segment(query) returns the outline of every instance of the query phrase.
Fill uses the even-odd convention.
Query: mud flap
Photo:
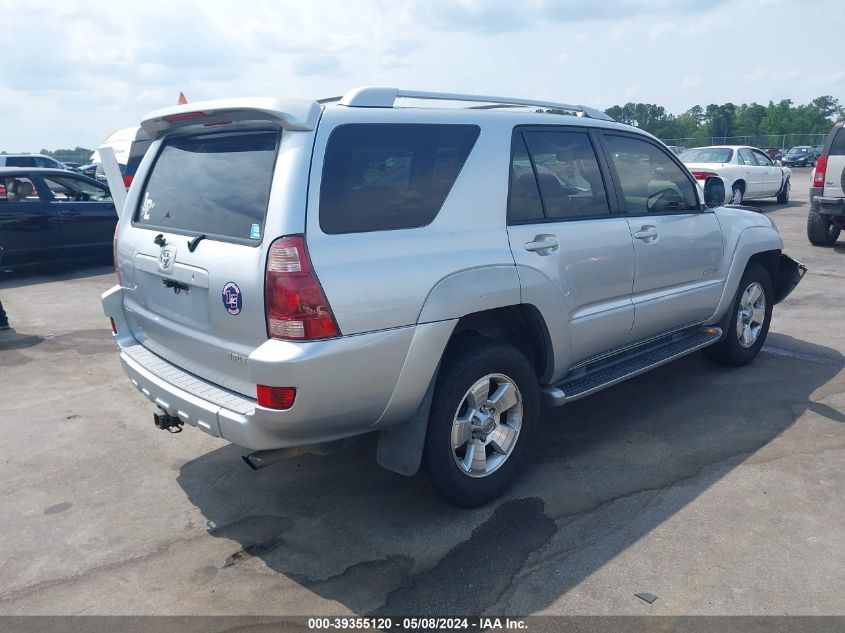
[[[773,280],[775,288],[774,305],[785,299],[794,289],[802,279],[807,270],[806,266],[794,260],[790,257],[784,254],[780,254],[778,260],[777,274],[775,279]]]
[[[380,466],[387,469],[406,476],[412,476],[416,474],[421,464],[429,416],[437,375],[436,370],[420,405],[410,419],[396,426],[380,431],[377,448],[377,461]]]

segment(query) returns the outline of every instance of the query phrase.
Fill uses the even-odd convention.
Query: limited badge
[[[240,313],[242,308],[242,296],[239,287],[233,282],[229,282],[223,287],[222,296],[222,301],[227,311],[232,315],[236,315]]]

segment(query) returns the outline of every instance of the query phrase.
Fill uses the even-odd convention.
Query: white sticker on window
[[[144,202],[141,208],[142,212],[142,220],[149,220],[150,216],[150,212],[155,206],[155,202],[149,197],[149,193],[145,192]]]

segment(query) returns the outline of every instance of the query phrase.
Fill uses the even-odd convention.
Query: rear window
[[[139,225],[251,243],[260,242],[268,201],[279,137],[277,132],[264,131],[248,133],[206,135],[171,139],[163,145],[141,195],[135,221]]]
[[[681,154],[679,158],[685,163],[726,163],[730,162],[733,156],[733,150],[729,148],[695,148],[687,151]]]
[[[405,124],[351,124],[338,127],[332,133],[327,146],[322,175],[319,218],[321,229],[328,234],[338,234],[414,228],[429,224],[435,218],[458,176],[480,132],[480,127],[472,125]]]
[[[845,155],[845,127],[839,128],[835,136],[832,141],[829,153],[830,155],[839,156]]]

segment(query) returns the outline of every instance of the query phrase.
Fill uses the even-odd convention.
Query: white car
[[[759,149],[745,146],[711,146],[687,150],[679,157],[702,187],[708,177],[719,176],[729,183],[730,199],[732,204],[742,204],[744,200],[772,197],[776,197],[778,203],[785,204],[789,201],[791,169],[774,164],[771,158]]]
[[[121,172],[127,190],[131,184],[139,165],[151,143],[150,138],[144,130],[137,126],[117,130],[111,134],[101,143],[100,147],[112,147]],[[90,161],[96,166],[95,176],[98,180],[105,181],[105,174],[102,167],[102,162],[98,150],[92,153]]]

